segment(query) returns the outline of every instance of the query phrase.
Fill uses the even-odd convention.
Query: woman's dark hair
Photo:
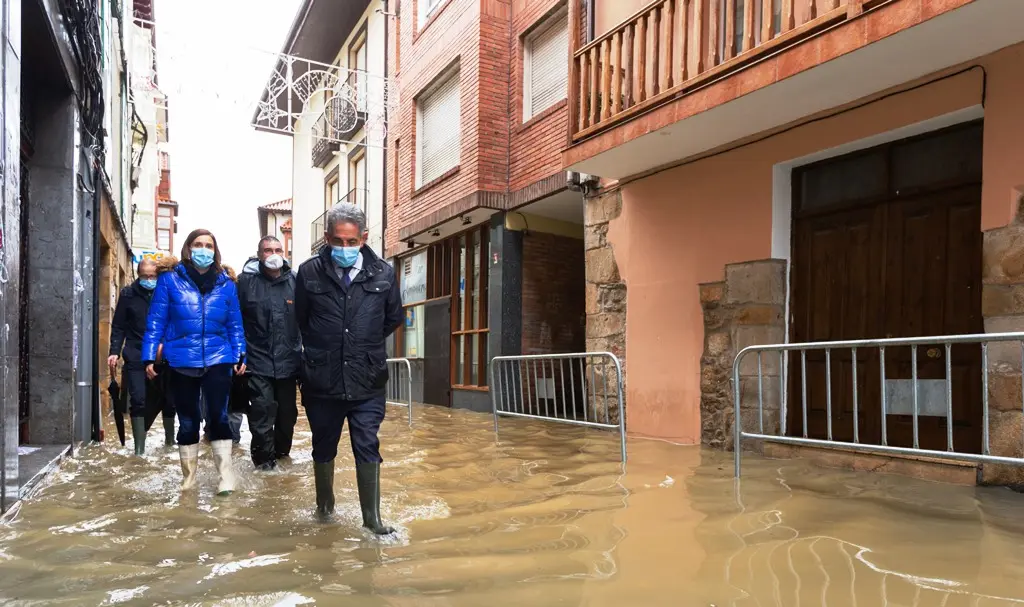
[[[195,229],[188,235],[183,244],[180,257],[182,261],[191,263],[192,256],[191,252],[194,241],[201,236],[208,236],[213,240],[214,246],[214,261],[211,267],[218,273],[224,271],[221,262],[221,254],[216,238],[209,230],[203,229]]]

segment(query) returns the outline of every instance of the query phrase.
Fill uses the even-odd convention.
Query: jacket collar
[[[174,271],[183,279],[194,285],[183,262],[179,262],[175,267]],[[216,276],[215,286],[219,286],[229,280],[230,280],[226,273],[222,271]]]
[[[151,297],[153,291],[144,288],[141,284],[140,280],[136,279],[131,286],[134,292],[138,295],[142,297],[147,298]]]

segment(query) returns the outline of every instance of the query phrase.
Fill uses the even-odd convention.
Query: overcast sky
[[[256,207],[291,196],[291,138],[283,135],[256,132],[250,125],[255,105],[272,69],[275,52],[280,50],[300,0],[157,0],[155,10],[160,85],[169,95],[169,126],[172,196],[179,204],[178,231],[174,238],[176,250],[191,230],[204,227],[215,233],[225,261],[239,270],[247,257],[255,251],[259,237]]]

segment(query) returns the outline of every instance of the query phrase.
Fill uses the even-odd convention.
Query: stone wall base
[[[701,443],[710,447],[733,450],[734,403],[732,369],[735,355],[746,346],[781,343],[784,339],[784,318],[786,261],[781,260],[763,260],[725,266],[725,281],[700,285],[700,298],[704,314],[704,350],[701,362]],[[770,355],[762,359],[761,373],[763,389],[764,433],[778,433],[780,424],[780,372],[778,355]],[[742,427],[747,430],[760,429],[757,394],[757,355],[749,355],[742,361],[740,369]]]
[[[1024,331],[1024,214],[1020,203],[1015,220],[1007,226],[985,232],[984,239],[982,277],[982,313],[987,333]],[[989,375],[990,431],[991,454],[999,456],[1024,457],[1024,418],[1021,387],[1021,350],[1019,344],[992,344],[989,348],[988,371]],[[1024,486],[1024,468],[990,464],[981,466],[980,480],[981,484]]]
[[[626,319],[627,287],[620,275],[612,246],[607,237],[609,224],[621,215],[622,205],[621,194],[617,189],[586,200],[584,237],[586,273],[586,351],[591,352],[610,352],[620,360],[623,372],[623,394],[625,394],[626,374]],[[592,370],[599,390],[604,390],[607,380],[607,394],[614,395],[619,388],[613,366],[606,361],[586,370],[589,377]],[[604,421],[604,402],[590,402],[588,415],[596,415],[600,421]],[[610,423],[618,423],[619,415],[617,400],[613,399],[609,409]]]

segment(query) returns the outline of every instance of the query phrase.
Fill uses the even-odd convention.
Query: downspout
[[[594,6],[594,0],[584,0],[586,12],[586,44],[594,40],[595,21]]]
[[[385,137],[383,156],[383,171],[384,183],[382,189],[382,215],[381,228],[382,232],[381,255],[386,257],[388,214],[388,199],[389,183],[387,177],[389,147],[387,143],[387,137]],[[384,117],[385,130],[389,124],[388,105],[389,92],[387,88],[391,83],[389,79],[390,73],[388,68],[389,64],[389,18],[388,13],[390,8],[388,0],[383,0],[384,8],[384,84],[385,88]],[[398,164],[396,160],[395,168],[397,172]],[[396,40],[396,45],[400,44],[400,40]]]
[[[102,173],[103,167],[93,159],[96,165],[94,170],[92,211],[93,215],[93,241],[92,256],[93,274],[91,287],[92,309],[92,366],[91,370],[92,384],[90,391],[92,418],[92,439],[97,442],[102,442],[103,438],[102,425],[101,403],[99,395],[100,377],[100,354],[98,350],[99,341],[99,300],[100,296],[99,279],[101,272],[99,265],[99,256],[101,237],[101,219]]]
[[[9,9],[10,0],[0,0],[0,50],[4,51],[0,60],[0,128],[2,133],[8,133],[7,88],[8,72],[6,47],[9,43],[6,32],[20,30],[21,24],[8,24],[7,20],[12,13]],[[10,501],[7,495],[8,481],[8,448],[13,458],[10,468],[15,477],[13,481],[17,484],[18,469],[16,452],[5,443],[8,419],[5,413],[9,407],[6,401],[8,391],[4,390],[0,397],[0,513],[4,512],[4,505]],[[0,293],[3,297],[3,302],[0,306],[0,328],[5,329],[0,336],[0,359],[2,363],[3,385],[8,386],[7,365],[8,336],[6,311],[8,296],[6,247],[8,243],[3,241],[0,245]],[[20,162],[14,163],[7,158],[8,146],[0,145],[0,166],[4,166],[20,175]],[[0,192],[0,209],[6,210],[13,201],[6,199],[6,188]],[[3,218],[7,215],[3,212],[0,216],[0,231],[6,234]],[[14,487],[16,492],[20,491],[20,487]],[[19,238],[27,238],[23,233]]]

